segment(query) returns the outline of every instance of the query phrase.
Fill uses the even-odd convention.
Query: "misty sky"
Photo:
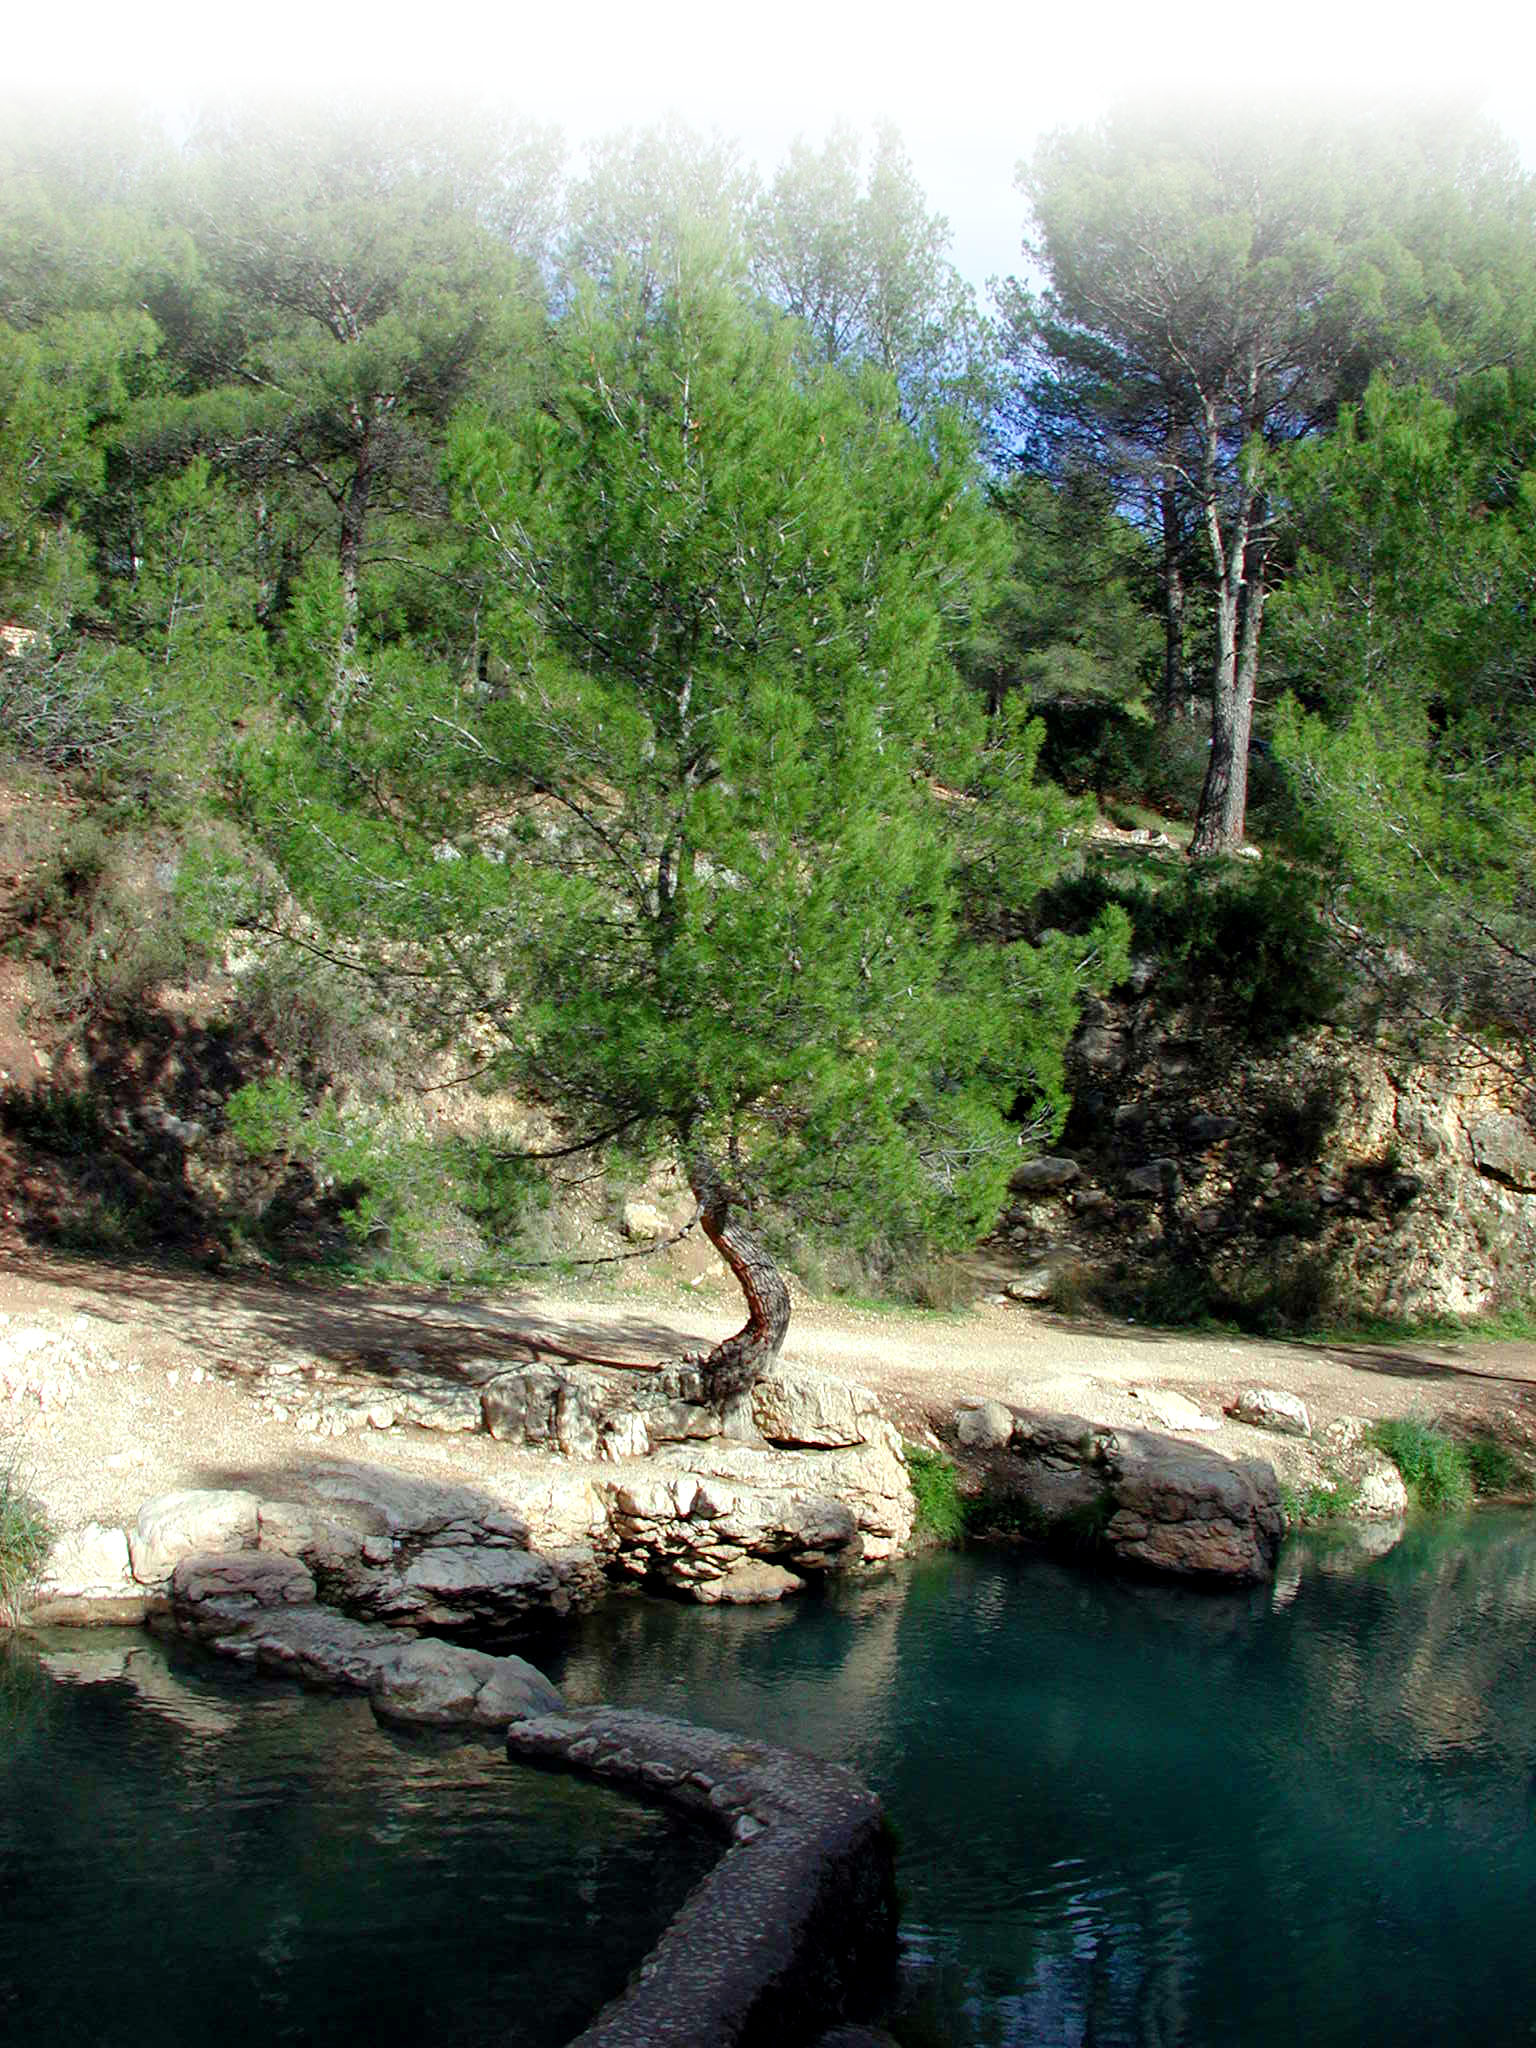
[[[1313,100],[1452,91],[1482,103],[1536,167],[1536,8],[1503,0],[1396,0],[1288,0],[1283,8],[1241,10],[1229,0],[1063,0],[984,6],[977,0],[775,0],[768,6],[729,0],[555,0],[545,6],[506,0],[265,0],[256,8],[209,5],[209,0],[68,0],[30,7],[6,32],[6,83],[80,98],[131,92],[175,116],[207,94],[233,90],[315,95],[461,91],[501,100],[562,127],[574,149],[584,137],[675,112],[704,129],[719,128],[770,170],[798,132],[819,141],[840,116],[864,132],[882,116],[897,122],[931,202],[951,221],[956,262],[975,283],[1017,269],[1023,208],[1013,188],[1014,166],[1042,130],[1087,120],[1125,93],[1176,90],[1219,99],[1225,91],[1273,90]]]

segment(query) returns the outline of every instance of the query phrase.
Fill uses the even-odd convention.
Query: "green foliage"
[[[1367,1439],[1397,1464],[1412,1503],[1430,1512],[1457,1511],[1469,1506],[1473,1493],[1473,1468],[1465,1447],[1417,1417],[1388,1418],[1371,1425]]]
[[[939,1547],[955,1547],[964,1540],[970,1507],[960,1492],[955,1465],[943,1454],[906,1443],[902,1450],[914,1493],[915,1509],[914,1533]]]
[[[1318,869],[1328,875],[1333,928],[1358,964],[1407,1006],[1442,1017],[1530,1073],[1536,1024],[1536,901],[1530,888],[1536,833],[1536,717],[1530,689],[1530,606],[1536,590],[1536,438],[1529,426],[1536,371],[1529,367],[1464,383],[1456,408],[1418,388],[1398,391],[1379,379],[1327,442],[1293,456],[1278,473],[1309,543],[1276,610],[1279,650],[1294,693],[1282,708],[1275,745],[1293,781]]]
[[[1308,872],[1280,865],[1215,864],[1159,869],[1142,861],[1134,871],[1117,872],[1104,863],[1089,865],[1041,896],[1034,913],[1036,921],[1078,931],[1115,907],[1128,919],[1132,949],[1166,963],[1162,987],[1169,997],[1208,1004],[1261,1045],[1275,1042],[1332,1016],[1344,990],[1339,964],[1327,945],[1318,917],[1318,883]]]
[[[1281,1504],[1289,1527],[1314,1526],[1348,1518],[1352,1514],[1359,1492],[1358,1485],[1335,1475],[1314,1481],[1302,1489],[1280,1481]]]
[[[1148,719],[1148,692],[1160,652],[1161,635],[1151,608],[1153,568],[1144,536],[1116,511],[1103,480],[1077,469],[1057,487],[1041,476],[1021,475],[999,489],[996,501],[1010,533],[1011,559],[997,600],[967,652],[966,668],[994,698],[1021,687],[1032,705],[1049,713],[1048,730],[1058,730],[1066,713],[1088,707],[1113,707],[1136,724]]]
[[[14,1444],[0,1443],[0,1630],[16,1624],[51,1546],[51,1532],[44,1510],[27,1489],[18,1448]]]
[[[263,1159],[292,1153],[297,1147],[310,1109],[300,1085],[285,1075],[276,1075],[246,1084],[231,1095],[224,1108],[229,1129],[237,1144],[252,1158]]]
[[[497,1032],[512,1082],[599,1127],[627,1117],[630,1143],[701,1142],[738,1157],[764,1193],[856,1238],[877,1233],[963,1243],[995,1216],[1016,1144],[1006,1116],[1022,1089],[1048,1121],[1064,1111],[1061,1058],[1080,988],[1119,959],[1124,933],[1112,917],[1081,939],[979,944],[966,927],[965,902],[1027,900],[1055,864],[1062,807],[1033,784],[1038,733],[1012,709],[989,731],[952,662],[998,559],[998,532],[969,474],[965,440],[939,424],[926,447],[911,436],[887,379],[804,369],[792,330],[746,313],[701,258],[686,255],[662,298],[587,296],[566,318],[555,398],[512,428],[471,416],[453,442],[456,501],[492,598],[481,629],[504,683],[467,696],[451,669],[379,659],[341,734],[324,719],[245,760],[247,802],[290,880],[327,925],[408,948],[439,1005]]]
[[[1490,1433],[1479,1433],[1468,1436],[1463,1442],[1474,1490],[1480,1496],[1531,1496],[1536,1479],[1529,1462],[1515,1454],[1506,1443]]]

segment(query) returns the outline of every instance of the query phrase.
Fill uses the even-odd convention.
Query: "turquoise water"
[[[848,1760],[884,1793],[900,1832],[906,1944],[898,2034],[914,2048],[1115,2048],[1327,2048],[1327,2044],[1536,2044],[1536,1518],[1488,1514],[1454,1526],[1422,1524],[1381,1557],[1350,1537],[1292,1544],[1274,1588],[1220,1597],[1118,1583],[1038,1560],[991,1554],[934,1558],[812,1601],[734,1612],[616,1599],[545,1663],[572,1696],[651,1705]],[[493,1745],[383,1733],[363,1705],[263,1682],[137,1634],[72,1634],[0,1658],[0,2039],[123,2048],[347,2041],[554,2044],[568,2040],[622,1981],[716,1852],[714,1843],[594,1787],[511,1769]]]
[[[451,2048],[551,2048],[570,2039],[623,1982],[719,1847],[659,1813],[576,1781],[511,1769],[497,1745],[381,1732],[366,1705],[251,1678],[134,1633],[59,1633],[34,1650],[0,1645],[0,2041],[49,2048],[239,2048],[239,2044],[451,2043]]]
[[[1105,1581],[1045,1562],[992,1555],[935,1558],[811,1605],[705,1613],[646,1602],[614,1603],[572,1646],[555,1675],[573,1695],[658,1706],[853,1762],[885,1796],[900,1833],[906,1948],[903,2039],[958,2048],[1125,2044],[1319,2048],[1328,2043],[1536,2043],[1536,1519],[1489,1513],[1455,1525],[1419,1524],[1389,1554],[1372,1558],[1353,1538],[1294,1543],[1275,1587],[1230,1597]]]

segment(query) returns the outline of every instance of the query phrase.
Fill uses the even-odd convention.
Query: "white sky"
[[[1012,187],[1015,165],[1041,130],[1088,120],[1122,94],[1172,88],[1206,94],[1279,90],[1319,97],[1461,92],[1481,102],[1536,166],[1536,5],[1530,0],[1284,0],[1283,6],[1240,0],[1019,0],[997,7],[975,0],[782,0],[746,7],[733,0],[547,0],[243,0],[33,0],[5,32],[4,85],[62,93],[73,101],[128,93],[173,110],[211,91],[366,93],[456,90],[502,101],[563,127],[569,142],[675,111],[699,127],[725,132],[769,170],[797,132],[818,140],[839,116],[863,130],[884,116],[899,127],[932,204],[950,218],[959,267],[977,283],[1017,268],[1023,207]]]

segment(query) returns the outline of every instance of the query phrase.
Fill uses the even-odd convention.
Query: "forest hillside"
[[[977,300],[892,131],[797,145],[770,176],[682,127],[617,136],[576,164],[555,133],[507,116],[208,113],[184,135],[13,107],[0,135],[0,1224],[14,1242],[482,1285],[658,1247],[695,1218],[748,1297],[747,1354],[782,1335],[786,1284],[949,1305],[997,1284],[1062,1307],[1298,1329],[1361,1314],[1526,1314],[1536,1283],[1536,192],[1504,139],[1459,111],[1201,120],[1135,107],[1046,139],[1019,168],[1020,272]]]

